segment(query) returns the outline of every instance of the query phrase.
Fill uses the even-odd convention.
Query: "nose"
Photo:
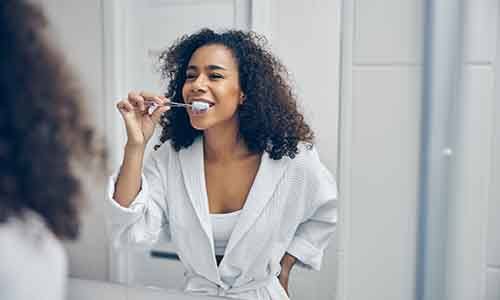
[[[206,82],[203,75],[199,75],[192,83],[191,87],[191,91],[196,93],[197,92],[202,93],[206,92]]]

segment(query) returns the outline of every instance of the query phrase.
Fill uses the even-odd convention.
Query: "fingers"
[[[132,104],[126,99],[119,101],[116,105],[118,110],[122,113],[126,113],[134,111],[134,108]]]
[[[154,123],[157,124],[159,123],[161,118],[162,114],[169,110],[171,108],[168,106],[161,106],[154,110],[154,111],[151,115],[151,117]]]
[[[161,102],[161,96],[157,94],[145,91],[142,91],[138,94],[145,100],[147,100]]]
[[[128,95],[128,98],[127,98],[130,103],[140,111],[142,112],[146,109],[145,106],[145,99],[141,94],[141,93],[134,92],[130,92]]]
[[[158,106],[159,106],[163,105],[164,101],[161,96],[153,93],[142,91],[139,95],[144,101],[146,104],[147,107],[149,103],[150,104],[155,104]]]
[[[149,115],[155,120],[153,121],[159,121],[159,119],[164,112],[168,111],[170,107],[165,106],[165,103],[168,102],[168,98],[154,94],[146,92],[142,92],[141,95],[145,100],[146,106],[147,106],[148,114]]]
[[[149,92],[143,91],[139,93],[135,92],[130,92],[128,95],[128,99],[131,104],[135,107],[137,107],[139,111],[144,112],[145,112],[149,105],[155,103],[153,104],[161,105],[164,103],[163,102],[159,95]]]
[[[135,92],[133,91],[128,94],[127,98],[122,100],[117,103],[117,107],[122,113],[135,111],[145,113],[149,109],[152,104],[156,104],[158,106],[162,106],[165,101],[162,97],[156,94],[144,91],[140,92]]]

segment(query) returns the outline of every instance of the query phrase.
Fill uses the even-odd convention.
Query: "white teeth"
[[[210,109],[210,104],[205,102],[199,101],[193,101],[192,104],[192,110],[196,112],[203,112],[208,111],[209,107]]]

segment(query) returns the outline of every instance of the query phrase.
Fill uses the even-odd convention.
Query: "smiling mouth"
[[[192,100],[188,102],[192,105],[193,105],[193,103],[197,102],[206,103],[210,106],[208,107],[212,107],[216,104],[214,102],[203,99],[192,99]]]
[[[205,101],[201,101],[195,100],[190,103],[191,105],[190,113],[196,116],[204,114],[210,111],[214,104]]]

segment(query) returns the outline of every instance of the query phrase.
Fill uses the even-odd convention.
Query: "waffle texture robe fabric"
[[[170,241],[174,243],[178,255],[186,269],[185,291],[207,295],[217,295],[241,299],[289,299],[277,278],[281,270],[280,261],[286,251],[296,257],[300,266],[316,270],[320,269],[324,250],[335,231],[337,219],[337,190],[334,178],[320,160],[315,148],[309,149],[299,144],[299,154],[293,159],[286,157],[275,161],[264,152],[258,171],[238,220],[228,242],[224,257],[218,267],[216,262],[212,229],[205,182],[203,140],[199,137],[191,146],[176,152],[168,142],[150,155],[144,163],[141,190],[128,208],[124,208],[112,199],[118,172],[110,177],[108,188],[108,200],[111,232],[115,247],[129,242],[148,243]]]

